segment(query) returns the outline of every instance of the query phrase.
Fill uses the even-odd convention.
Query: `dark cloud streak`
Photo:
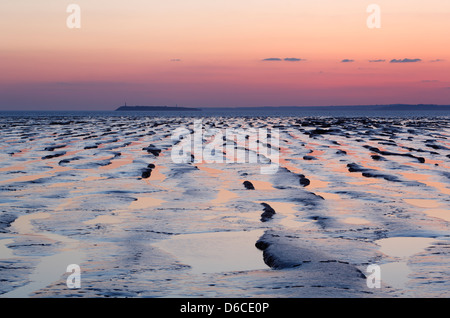
[[[421,62],[422,60],[417,58],[413,59],[405,58],[403,59],[393,59],[389,62],[392,63],[412,63]]]
[[[297,58],[293,57],[287,58],[281,59],[283,58],[277,58],[274,57],[270,58],[266,58],[261,61],[279,61],[294,62],[305,61],[305,59]]]
[[[267,58],[265,59],[261,60],[263,61],[282,61],[282,59],[280,58]]]
[[[296,58],[285,58],[284,61],[294,62],[303,61],[306,59]]]

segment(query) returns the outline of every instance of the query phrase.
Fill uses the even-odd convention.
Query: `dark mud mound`
[[[255,188],[253,184],[249,181],[244,181],[243,184],[244,185],[246,189],[251,190],[255,190]]]
[[[273,269],[279,271],[294,270],[298,273],[295,276],[298,284],[304,286],[319,287],[325,289],[322,292],[333,294],[339,289],[350,290],[356,293],[372,293],[366,284],[366,276],[356,266],[351,264],[345,260],[338,259],[330,255],[323,253],[315,247],[305,244],[303,247],[301,241],[281,232],[268,231],[254,244],[257,248],[263,251],[264,262]]]
[[[261,203],[261,204],[263,207],[263,212],[261,215],[261,220],[262,222],[266,222],[270,220],[276,213],[275,211],[269,204],[265,203]]]

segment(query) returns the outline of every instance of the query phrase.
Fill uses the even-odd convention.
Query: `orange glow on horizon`
[[[67,4],[45,0],[25,6],[19,2],[5,1],[0,4],[0,10],[4,13],[0,25],[9,31],[1,35],[2,47],[0,51],[0,91],[5,97],[0,103],[0,109],[6,109],[12,105],[24,106],[29,102],[19,92],[38,102],[60,104],[65,96],[69,100],[85,92],[86,99],[79,99],[78,104],[110,105],[113,98],[120,99],[136,95],[136,102],[165,104],[175,101],[192,106],[221,105],[231,102],[220,99],[234,91],[243,98],[234,100],[235,105],[274,105],[286,103],[293,105],[311,104],[316,105],[331,104],[370,104],[371,98],[377,97],[377,103],[394,103],[398,102],[450,104],[450,47],[445,44],[450,26],[450,3],[444,0],[418,1],[378,1],[382,11],[381,29],[368,29],[366,5],[347,0],[338,2],[326,0],[319,3],[268,0],[239,2],[193,0],[189,2],[178,0],[164,2],[136,0],[125,3],[111,3],[105,0],[96,1],[78,0],[81,10],[81,29],[68,29],[65,23]],[[389,63],[394,59],[406,59],[421,59],[421,62]],[[109,100],[103,95],[110,83],[109,89],[117,93]],[[102,87],[96,95],[93,83]],[[268,58],[278,58],[282,61],[262,61]],[[285,62],[285,58],[302,59]],[[56,89],[58,98],[53,99]],[[65,85],[65,94],[60,88]],[[185,90],[190,90],[188,99]]]

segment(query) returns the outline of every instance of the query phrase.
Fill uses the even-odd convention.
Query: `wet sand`
[[[194,130],[194,117],[53,117],[36,119],[1,117],[0,156],[0,297],[448,297],[450,289],[450,201],[448,197],[450,190],[450,129],[447,118],[379,118],[213,117],[203,118],[204,127],[225,128],[277,128],[279,133],[280,168],[273,174],[261,174],[261,167],[269,161],[263,156],[258,163],[174,162],[171,157],[172,148],[187,140],[172,140],[172,133],[178,126]],[[82,273],[82,289],[68,289],[66,266],[74,263],[80,265]],[[382,289],[371,289],[366,286],[367,267],[370,263],[381,266]],[[215,147],[223,143],[241,149],[247,157],[254,156],[256,140],[250,136],[251,145],[241,140],[220,140]],[[234,154],[224,153],[226,159]]]

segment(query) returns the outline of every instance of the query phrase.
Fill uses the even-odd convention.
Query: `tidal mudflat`
[[[262,162],[173,162],[172,149],[182,141],[172,137],[176,127],[194,130],[194,118],[186,117],[86,116],[44,117],[0,117],[0,297],[450,297],[450,130],[448,118],[206,117],[202,119],[203,129],[253,128],[278,129],[279,168],[272,174],[261,174]],[[79,264],[81,271],[81,288],[69,289],[66,284],[68,264]],[[368,288],[366,268],[373,263],[381,268],[381,288]],[[225,143],[250,154],[252,150],[225,135],[216,146]],[[208,144],[208,136],[204,135],[201,140]]]

